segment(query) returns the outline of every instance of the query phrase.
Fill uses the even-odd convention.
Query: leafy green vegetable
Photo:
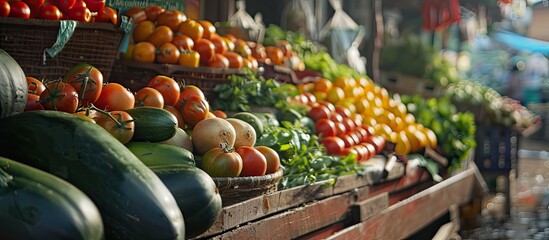
[[[283,121],[281,127],[269,127],[264,130],[264,134],[260,137],[256,145],[261,145],[271,147],[279,153],[281,159],[284,176],[279,186],[280,189],[289,188],[312,183],[323,180],[331,180],[329,184],[335,184],[337,177],[350,174],[360,174],[366,169],[365,165],[356,164],[354,156],[350,155],[345,157],[329,156],[320,142],[317,136],[309,133],[308,129],[301,126],[299,122],[293,123],[287,121]]]
[[[219,84],[214,87],[214,91],[219,93],[219,97],[214,99],[213,104],[213,109],[220,109],[226,111],[249,111],[251,105],[259,106],[272,107],[279,109],[289,109],[288,97],[297,95],[299,92],[295,86],[291,84],[286,84],[280,83],[273,79],[269,79],[265,80],[262,76],[257,76],[251,69],[247,74],[241,75],[232,75],[228,77],[229,83],[223,84]]]
[[[475,148],[477,143],[475,139],[476,129],[475,119],[473,114],[469,112],[457,112],[456,108],[447,97],[425,99],[417,94],[413,96],[401,96],[401,101],[407,105],[407,110],[416,117],[416,122],[420,123],[425,126],[433,130],[437,137],[438,146],[441,148],[445,155],[450,161],[449,168],[455,167],[459,167],[462,161],[464,161]]]

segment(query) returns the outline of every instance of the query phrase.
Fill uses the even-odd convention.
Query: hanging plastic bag
[[[227,26],[226,24],[218,28],[222,34],[230,33],[240,39],[249,40],[261,43],[264,37],[265,27],[262,22],[262,18],[260,13],[256,14],[255,19],[250,15],[246,12],[245,5],[245,1],[236,1],[237,12],[228,18]]]
[[[365,30],[363,26],[357,24],[342,8],[341,1],[339,0],[330,0],[330,3],[335,11],[333,16],[320,31],[320,40],[325,43],[334,59],[339,63],[348,65],[352,68],[363,74],[366,73],[365,66],[365,59],[361,57],[358,48],[362,42],[365,36]]]
[[[313,5],[311,4],[311,0],[291,0],[285,7],[283,10],[281,20],[281,28],[288,30],[303,33],[305,37],[309,39],[316,40],[317,36],[316,25],[314,14]]]

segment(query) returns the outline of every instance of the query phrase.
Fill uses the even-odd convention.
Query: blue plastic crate
[[[516,169],[518,162],[518,148],[519,134],[517,130],[513,127],[482,125],[477,125],[477,131],[476,135],[477,147],[475,151],[475,162],[481,172],[498,173],[507,173],[512,169]]]

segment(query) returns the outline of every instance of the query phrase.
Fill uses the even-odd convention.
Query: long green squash
[[[100,211],[105,227],[105,231],[107,239],[182,239],[186,236],[183,217],[173,196],[159,178],[122,144],[98,125],[70,114],[53,111],[40,110],[26,112],[0,119],[0,154],[7,157],[51,173],[71,183],[89,196]]]
[[[196,167],[185,164],[174,164],[170,165],[149,167],[162,181],[174,196],[184,216],[185,220],[186,237],[189,238],[195,237],[207,231],[214,224],[222,210],[222,200],[215,183],[211,177],[204,171]]]
[[[27,95],[28,87],[25,75],[23,71],[16,61],[6,52],[0,48],[0,118],[1,118],[18,113],[23,112],[27,101]]]
[[[104,238],[104,227],[98,209],[85,194],[69,183],[55,176],[27,165],[16,162],[6,158],[0,157],[0,223],[0,239],[75,239],[96,240]]]

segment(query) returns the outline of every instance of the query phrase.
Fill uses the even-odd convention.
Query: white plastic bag
[[[313,7],[311,0],[291,0],[285,7],[283,10],[281,20],[281,27],[284,29],[296,32],[300,32],[304,34],[308,39],[316,40],[317,36],[316,25]]]
[[[254,41],[259,42],[263,42],[265,27],[262,22],[262,18],[260,13],[253,18],[246,12],[245,5],[245,0],[241,0],[236,2],[237,11],[233,15],[228,18],[228,22],[230,26],[236,28],[240,28],[245,36],[241,35],[237,36],[245,39]]]
[[[333,16],[320,31],[320,40],[326,44],[333,58],[339,63],[346,64],[361,73],[365,73],[365,59],[361,57],[358,48],[362,42],[365,36],[365,30],[363,26],[357,24],[342,8],[340,0],[330,0],[330,3],[335,11]]]

